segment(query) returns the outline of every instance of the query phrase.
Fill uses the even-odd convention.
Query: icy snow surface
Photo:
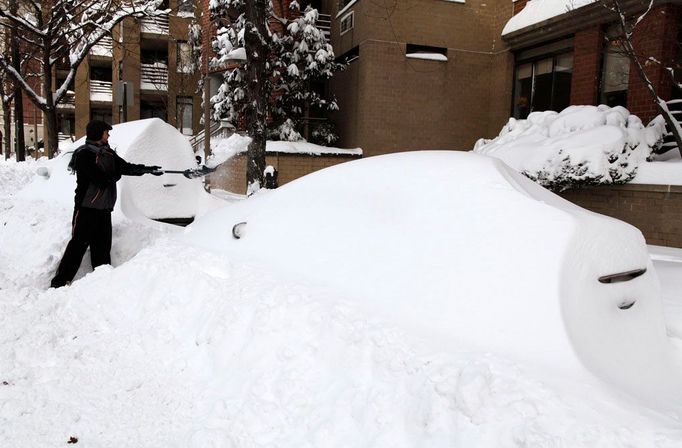
[[[5,446],[56,447],[77,436],[79,446],[248,447],[485,447],[678,447],[682,441],[682,423],[656,391],[668,351],[655,275],[639,233],[630,227],[574,208],[493,160],[471,154],[430,152],[372,158],[334,167],[204,216],[181,238],[174,237],[169,226],[156,227],[115,212],[114,267],[103,266],[63,289],[45,290],[69,234],[71,205],[42,199],[24,188],[42,161],[21,164],[0,162],[0,438]],[[643,265],[650,267],[645,277],[618,285],[595,284],[595,275]],[[590,360],[590,349],[581,345],[580,334],[589,335],[595,352],[620,365],[622,375]],[[680,278],[679,251],[668,251],[665,280]],[[622,296],[637,297],[638,303],[626,313],[615,307]],[[672,343],[679,345],[680,312],[668,326]],[[637,372],[640,390],[623,377],[640,362],[649,364]],[[247,220],[242,240],[234,240],[230,233],[235,220]],[[666,304],[680,301],[679,289],[664,288]],[[651,409],[622,393],[643,394]],[[588,366],[607,382],[598,381],[582,367]],[[578,312],[583,329],[569,325]],[[643,344],[656,354],[642,353]]]
[[[533,112],[525,120],[509,119],[497,138],[490,140],[481,139],[475,144],[474,152],[496,157],[545,186],[560,187],[577,182],[606,184],[633,181],[641,167],[643,174],[637,181],[650,181],[658,179],[654,184],[677,179],[682,180],[682,174],[675,177],[673,171],[680,165],[672,162],[649,164],[646,159],[651,155],[652,147],[661,140],[665,127],[660,119],[654,119],[646,128],[637,116],[631,115],[626,108],[602,106],[571,106],[558,113],[553,111]],[[669,176],[658,176],[657,173],[663,171],[667,165]]]
[[[510,34],[511,33],[552,18],[587,5],[592,3],[596,0],[529,0],[527,4],[522,11],[514,16],[508,21],[503,30],[502,35]]]

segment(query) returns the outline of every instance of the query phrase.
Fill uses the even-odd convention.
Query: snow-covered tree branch
[[[324,110],[338,109],[335,99],[327,99],[320,91],[314,88],[314,83],[331,78],[343,65],[336,62],[333,49],[317,25],[318,11],[310,7],[301,12],[298,2],[278,0],[275,8],[272,0],[213,0],[210,9],[212,21],[218,31],[212,43],[215,56],[209,63],[211,67],[225,69],[224,80],[217,93],[211,100],[214,119],[226,118],[239,128],[240,120],[245,122],[252,140],[247,156],[247,189],[250,194],[258,190],[263,184],[263,171],[265,167],[265,143],[268,132],[277,134],[279,138],[301,139],[298,129],[307,111],[312,107]]]
[[[168,14],[166,10],[159,9],[162,0],[32,0],[19,2],[19,7],[16,12],[6,7],[6,1],[0,2],[0,27],[4,30],[13,30],[18,35],[22,53],[29,54],[38,62],[42,82],[38,87],[28,82],[26,76],[14,67],[6,55],[0,55],[0,69],[25,92],[28,97],[45,115],[46,140],[46,149],[49,157],[53,156],[57,148],[57,119],[56,106],[65,98],[70,84],[75,78],[77,69],[87,56],[91,48],[103,37],[109,35],[114,27],[124,19],[128,17],[155,16]],[[53,73],[58,61],[66,61],[67,73],[59,85],[53,85]]]
[[[637,74],[649,93],[652,100],[663,118],[677,145],[678,149],[682,155],[682,128],[669,109],[665,100],[661,97],[647,71],[647,65],[657,64],[662,66],[661,62],[650,56],[639,52],[634,42],[634,37],[638,27],[652,11],[656,2],[655,0],[647,0],[646,6],[643,11],[633,11],[627,8],[624,0],[599,0],[602,4],[616,15],[618,26],[620,30],[616,39],[622,53],[629,59]],[[663,67],[673,78],[674,83],[674,67]]]

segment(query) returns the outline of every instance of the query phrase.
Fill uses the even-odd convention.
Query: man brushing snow
[[[110,264],[110,253],[112,238],[111,216],[117,197],[116,182],[124,175],[139,176],[148,173],[156,175],[164,174],[160,166],[148,166],[128,163],[114,152],[108,144],[109,132],[113,128],[103,121],[93,120],[86,127],[86,143],[74,151],[68,167],[77,174],[74,211],[72,222],[72,237],[67,246],[54,278],[51,282],[51,287],[58,288],[70,283],[78,270],[86,250],[90,246],[91,260],[93,268],[105,264]]]

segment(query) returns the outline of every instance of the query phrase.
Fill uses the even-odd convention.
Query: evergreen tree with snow
[[[308,107],[316,107],[322,110],[338,110],[335,100],[326,98],[313,88],[313,83],[331,78],[343,65],[336,62],[333,49],[317,25],[318,11],[308,5],[302,12],[297,1],[274,0],[210,0],[211,19],[218,30],[212,44],[216,55],[211,62],[212,67],[226,68],[223,82],[218,92],[211,100],[215,120],[225,118],[236,126],[244,122],[252,140],[247,151],[247,192],[252,195],[264,184],[265,148],[268,131],[275,131],[280,139],[301,140],[298,129]]]

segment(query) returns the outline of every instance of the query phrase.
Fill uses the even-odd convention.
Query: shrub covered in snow
[[[571,106],[560,112],[548,111],[531,113],[526,120],[509,119],[497,138],[491,140],[481,139],[475,145],[474,152],[499,158],[528,177],[546,187],[561,190],[581,185],[612,184],[626,183],[634,178],[641,163],[646,161],[655,147],[661,143],[665,128],[663,120],[659,116],[647,126],[637,117],[621,106],[611,108],[601,104],[600,106]]]

